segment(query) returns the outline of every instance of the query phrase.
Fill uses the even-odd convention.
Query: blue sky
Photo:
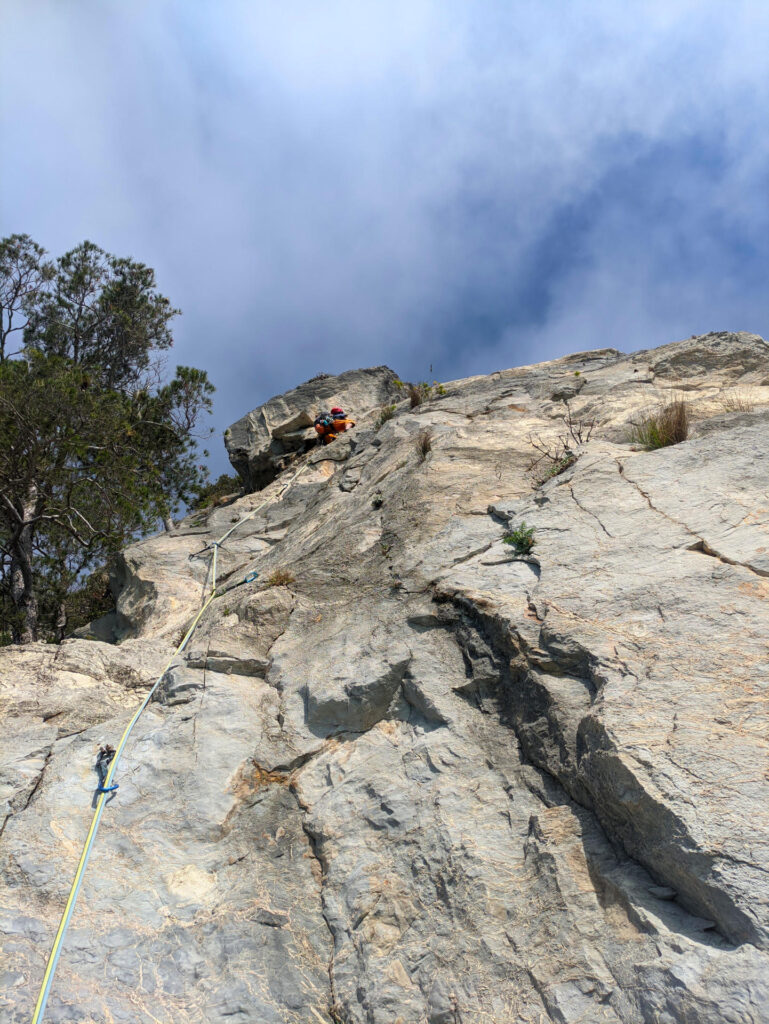
[[[277,5],[259,0],[4,0],[0,25],[0,234],[25,230],[56,255],[87,237],[109,250],[153,265],[163,292],[184,311],[176,326],[175,361],[206,367],[217,387],[215,422],[217,432],[262,400],[320,372],[387,363],[405,377],[450,379],[605,345],[632,351],[715,329],[769,331],[769,134],[765,128],[769,100],[769,5],[762,0],[626,0],[505,0],[334,0]]]

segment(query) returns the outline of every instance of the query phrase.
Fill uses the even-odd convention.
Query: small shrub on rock
[[[425,381],[421,381],[417,385],[409,384],[408,387],[411,408],[415,408],[436,395],[441,396],[447,394],[445,387],[437,381],[433,381],[433,385]]]
[[[295,577],[288,570],[282,569],[276,569],[266,578],[265,583],[267,587],[288,586],[295,582]]]
[[[428,455],[432,450],[432,445],[433,437],[432,433],[428,428],[420,430],[415,441],[415,447],[417,454],[419,463],[424,462]]]
[[[534,535],[534,527],[528,527],[523,520],[520,525],[514,529],[506,533],[503,538],[504,543],[508,544],[514,548],[516,553],[522,555],[530,553],[535,544]]]
[[[531,461],[527,469],[536,488],[554,477],[564,472],[576,463],[579,456],[573,449],[589,442],[597,425],[596,418],[574,418],[568,399],[564,399],[565,412],[561,417],[566,430],[552,440],[544,440],[538,435],[529,435],[526,440],[538,454]]]
[[[222,474],[215,482],[208,483],[204,486],[198,489],[190,507],[196,511],[225,503],[227,499],[239,496],[242,490],[240,478],[235,475]]]
[[[394,404],[386,404],[381,406],[379,414],[375,423],[375,429],[379,430],[384,424],[386,422],[393,418],[397,409],[397,405],[393,403]]]
[[[682,399],[676,399],[657,410],[648,412],[630,426],[629,441],[639,445],[647,450],[656,450],[683,442],[688,438],[690,421],[688,404]]]
[[[563,473],[577,462],[578,456],[569,451],[564,453],[563,457],[548,467],[542,474],[538,483],[543,483]]]

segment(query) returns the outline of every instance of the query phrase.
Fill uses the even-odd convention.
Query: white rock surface
[[[4,956],[0,1020],[27,1022],[89,821],[98,745],[114,741],[208,591],[211,541],[266,502],[220,549],[222,593],[138,725],[119,771],[120,790],[106,812],[48,1006],[50,1022],[131,1021],[387,1024],[768,1024],[769,998],[769,346],[752,334],[715,334],[628,356],[609,349],[458,382],[412,412],[406,402],[378,432],[369,426],[374,400],[351,435],[305,457],[308,468],[281,499],[285,476],[225,507],[188,517],[177,535],[154,537],[126,551],[117,576],[116,645],[84,640],[0,651],[3,749],[0,779],[7,817],[2,835],[0,926]],[[596,416],[600,425],[574,465],[539,488],[531,486],[529,434],[553,439],[567,398],[575,418]],[[678,392],[691,403],[695,421],[689,441],[657,452],[636,451],[625,439],[629,419]],[[517,558],[502,533],[524,521],[534,527],[536,544],[528,558]],[[427,427],[433,447],[422,462],[414,440]],[[287,586],[266,585],[276,568],[295,577]],[[728,412],[735,394],[750,411]],[[255,568],[258,581],[238,585]]]

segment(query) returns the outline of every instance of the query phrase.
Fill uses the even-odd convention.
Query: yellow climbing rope
[[[180,643],[123,731],[106,775],[100,786],[98,799],[62,916],[47,963],[31,1024],[41,1024],[62,946],[77,899],[110,788],[123,750],[135,725],[165,677],[175,658],[182,653],[196,630],[203,616],[217,595],[217,563],[218,549],[232,533],[253,517],[266,506],[282,498],[293,483],[307,467],[306,462],[293,475],[275,496],[267,499],[234,525],[220,538],[212,543],[213,553],[211,563],[211,590]],[[243,582],[256,578],[255,574],[250,574]]]

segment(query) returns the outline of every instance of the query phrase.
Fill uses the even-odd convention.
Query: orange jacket
[[[328,425],[321,423],[315,424],[315,429],[326,445],[337,438],[338,433],[344,432],[349,428],[355,426],[355,422],[346,418],[344,419],[338,419],[334,420],[332,425]]]

